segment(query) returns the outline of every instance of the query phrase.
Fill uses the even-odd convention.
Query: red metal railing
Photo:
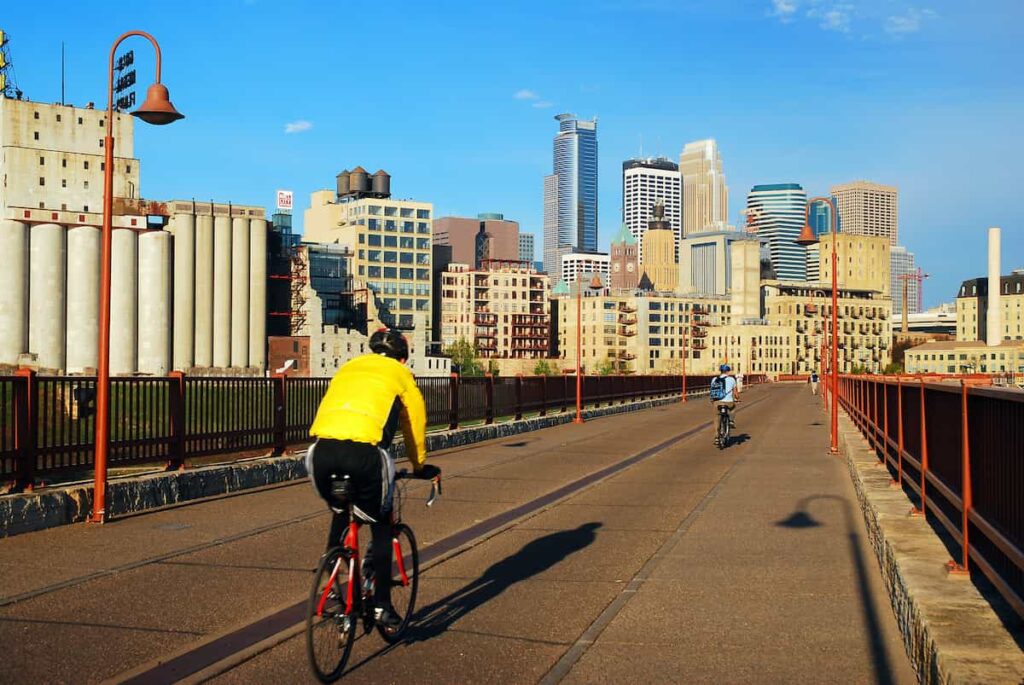
[[[1024,393],[981,386],[988,378],[966,377],[953,382],[935,382],[923,377],[844,376],[840,378],[840,402],[885,465],[892,471],[894,484],[907,488],[918,503],[911,513],[941,524],[958,542],[958,559],[948,563],[952,573],[968,573],[975,568],[980,569],[1020,615],[1024,614],[1024,488]]]
[[[191,377],[175,372],[166,377],[112,378],[111,383],[111,462],[115,465],[165,461],[170,469],[180,467],[190,458],[273,449],[280,454],[288,445],[308,442],[308,431],[330,378],[225,378]],[[14,376],[0,376],[0,480],[14,480],[23,488],[31,488],[37,478],[75,470],[86,471],[92,468],[95,421],[93,410],[96,388],[96,378],[75,376],[44,377],[26,370]],[[575,378],[571,376],[538,377],[452,377],[416,379],[427,405],[427,422],[433,428],[455,428],[459,425],[521,419],[525,415],[565,412],[575,403]],[[681,376],[588,376],[584,378],[583,403],[590,407],[680,394]],[[699,394],[709,387],[711,376],[688,376],[688,393]],[[763,376],[747,376],[748,385],[765,381]]]

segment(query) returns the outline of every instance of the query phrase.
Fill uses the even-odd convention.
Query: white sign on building
[[[276,190],[276,208],[280,211],[291,211],[293,207],[293,192],[289,190]]]

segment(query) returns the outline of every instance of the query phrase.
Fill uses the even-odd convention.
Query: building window
[[[84,181],[84,189],[89,189],[89,181]]]
[[[40,157],[39,159],[39,163],[41,166],[45,164],[45,159],[44,157]]]
[[[66,188],[67,186],[67,181],[66,179],[62,179],[61,184],[62,184],[62,188]]]
[[[131,172],[131,165],[129,164],[130,165],[126,165],[126,173],[130,174]]]
[[[40,177],[39,180],[39,184],[40,186],[44,186],[45,184],[45,179],[44,177]]]
[[[100,119],[99,122],[99,126],[102,127],[104,126],[105,122],[105,120],[104,119]]]
[[[87,170],[89,169],[89,161],[85,160],[87,161],[84,161],[83,166],[84,169]]]
[[[99,139],[99,147],[102,148],[104,147],[104,143],[103,139]]]
[[[66,168],[67,166],[67,161],[66,159],[62,159],[62,168]]]
[[[61,122],[62,120],[62,116],[61,114],[57,114],[56,116],[56,120],[57,122]]]
[[[78,123],[79,125],[83,124],[83,119],[82,117],[78,117]]]
[[[33,133],[33,138],[38,141],[39,139],[39,132],[37,131]]]
[[[37,120],[40,118],[39,112],[37,111],[36,110],[33,114],[33,118]]]
[[[89,207],[88,205],[84,205],[83,207],[83,211],[87,212],[89,211]]]

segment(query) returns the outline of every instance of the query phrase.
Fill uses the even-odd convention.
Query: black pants
[[[388,477],[388,464],[382,460],[389,458],[372,444],[324,439],[319,439],[307,452],[307,467],[309,475],[317,492],[334,510],[326,546],[328,550],[340,544],[349,524],[348,510],[332,500],[331,491],[332,475],[336,480],[348,475],[355,490],[353,501],[357,516],[371,520],[371,542],[367,549],[367,558],[371,559],[375,578],[375,600],[378,606],[390,604],[390,586],[392,559],[392,531],[389,493],[393,484],[384,482]]]

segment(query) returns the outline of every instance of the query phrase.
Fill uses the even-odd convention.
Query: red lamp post
[[[168,90],[161,82],[161,50],[156,40],[150,34],[140,31],[129,31],[116,39],[110,51],[108,77],[108,101],[106,122],[103,206],[103,213],[98,352],[94,456],[95,476],[92,512],[88,521],[102,524],[106,519],[105,501],[107,478],[107,464],[110,436],[109,402],[110,398],[110,377],[109,372],[112,224],[114,150],[113,132],[115,52],[119,45],[130,36],[141,36],[150,41],[156,53],[155,81],[147,90],[146,100],[132,114],[148,124],[165,125],[183,118],[170,102]]]
[[[838,404],[835,400],[838,396],[838,366],[837,327],[838,305],[837,280],[837,211],[834,201],[829,197],[818,197],[810,199],[807,203],[805,224],[798,239],[797,244],[808,247],[818,244],[819,240],[809,223],[811,206],[818,201],[829,203],[830,208],[832,247],[831,255],[832,271],[832,303],[831,320],[832,324],[831,357],[830,361],[832,386],[831,391],[832,398],[831,409],[831,440],[830,451],[834,454],[838,453]]]

